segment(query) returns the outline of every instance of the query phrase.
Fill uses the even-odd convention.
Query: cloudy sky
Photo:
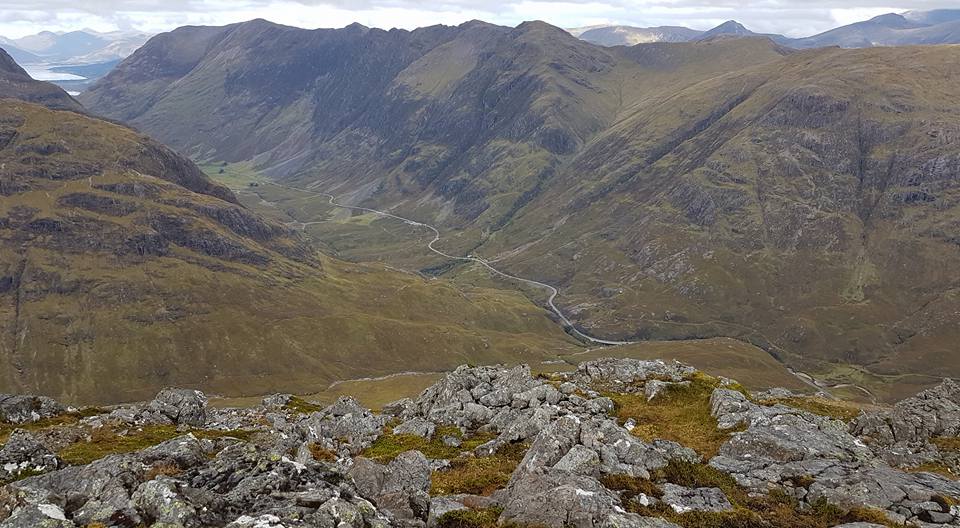
[[[454,24],[474,18],[502,24],[515,25],[525,20],[540,19],[562,27],[573,27],[612,23],[643,26],[682,25],[705,30],[729,19],[736,19],[755,31],[783,33],[789,36],[804,36],[887,12],[956,7],[956,1],[920,0],[757,0],[753,1],[711,0],[571,0],[560,2],[528,0],[192,0],[0,0],[0,35],[16,38],[42,30],[62,31],[89,28],[101,31],[135,29],[156,33],[189,24],[217,25],[258,18],[307,28],[340,27],[355,22],[382,28],[412,28],[439,23]]]

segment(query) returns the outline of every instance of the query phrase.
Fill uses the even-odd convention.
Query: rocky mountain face
[[[534,273],[566,288],[567,303],[581,319],[595,321],[594,331],[634,327],[634,337],[706,336],[718,331],[749,338],[790,363],[832,372],[831,362],[860,365],[881,376],[920,373],[932,376],[953,375],[960,366],[951,359],[958,336],[954,321],[960,277],[941,265],[956,258],[957,184],[954,93],[960,71],[952,65],[952,48],[921,48],[813,51],[789,55],[775,63],[715,78],[637,106],[616,125],[593,140],[481,251],[489,256],[508,255],[500,263],[519,273]],[[601,295],[602,288],[623,288],[618,295]],[[520,254],[505,253],[519,246],[526,249]]]
[[[0,99],[7,98],[23,100],[62,110],[82,111],[80,104],[59,87],[48,83],[33,80],[6,51],[0,48]]]
[[[0,490],[0,527],[162,526],[171,528],[398,527],[680,527],[732,526],[881,528],[885,526],[957,526],[959,483],[936,473],[956,470],[958,422],[956,386],[950,382],[889,409],[851,419],[839,404],[778,389],[751,394],[732,380],[715,378],[676,362],[603,359],[582,363],[572,373],[533,377],[528,367],[460,367],[415,397],[398,400],[373,413],[348,396],[324,407],[284,394],[273,395],[251,408],[214,408],[199,390],[164,389],[152,401],[106,409],[68,409],[49,399],[27,396],[0,396],[5,444],[0,450],[5,484]],[[882,424],[898,431],[912,431],[893,448]]]
[[[187,384],[227,394],[261,393],[282,385],[309,392],[335,380],[455,366],[465,354],[483,362],[527,355],[542,356],[569,347],[569,340],[544,312],[521,297],[478,289],[458,290],[447,284],[373,266],[347,264],[316,253],[292,229],[264,220],[240,205],[231,191],[210,181],[191,161],[129,129],[72,112],[56,111],[21,101],[3,99],[0,104],[0,386],[5,391],[38,392],[80,402],[112,402],[143,398],[165,384]]]

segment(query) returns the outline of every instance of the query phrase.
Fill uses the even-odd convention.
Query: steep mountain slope
[[[565,286],[566,305],[598,332],[614,336],[663,337],[737,335],[759,344],[793,364],[830,374],[829,363],[862,365],[877,374],[958,375],[956,314],[960,306],[960,272],[943,264],[960,258],[957,231],[960,214],[960,145],[956,126],[960,78],[953,47],[813,51],[788,56],[778,63],[728,74],[649,101],[593,142],[559,173],[553,184],[478,251],[488,258],[504,255],[499,265]]]
[[[70,112],[54,111],[18,100],[0,101],[0,392],[32,390],[77,401],[109,402],[142,398],[163,386],[188,384],[227,394],[251,394],[279,390],[317,391],[332,380],[452,367],[467,358],[479,362],[540,358],[570,347],[569,338],[539,309],[518,295],[475,289],[459,290],[442,281],[432,281],[374,266],[347,264],[318,255],[284,227],[263,220],[237,204],[233,193],[207,179],[192,163],[160,145],[125,128]]]
[[[300,185],[317,184],[351,193],[351,198],[394,206],[406,197],[418,196],[403,206],[410,212],[441,216],[448,225],[500,226],[551,177],[559,163],[617,120],[619,112],[671,82],[693,82],[726,70],[777,59],[784,52],[767,42],[690,44],[684,49],[610,50],[579,41],[562,30],[542,23],[525,23],[513,29],[472,22],[455,28],[437,27],[410,32],[370,30],[355,26],[339,30],[307,31],[257,21],[223,28],[187,28],[156,37],[81,98],[91,110],[132,123],[200,160],[249,161],[265,173]],[[673,62],[689,61],[693,66],[681,72]]]
[[[81,105],[60,88],[52,84],[36,81],[29,76],[6,51],[0,48],[0,98],[11,98],[33,102],[57,109],[78,111],[82,109]]]

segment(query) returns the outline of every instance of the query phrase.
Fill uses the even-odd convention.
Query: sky
[[[0,36],[17,38],[44,30],[66,31],[90,28],[98,31],[137,30],[152,33],[167,31],[183,25],[219,25],[259,18],[304,28],[341,27],[356,22],[372,27],[409,29],[436,24],[456,24],[473,19],[513,26],[527,20],[541,20],[566,28],[605,24],[619,24],[639,26],[680,25],[706,30],[730,19],[736,19],[754,31],[784,34],[793,37],[806,36],[884,13],[956,7],[956,1],[922,0],[763,0],[745,1],[723,0],[570,0],[559,2],[523,0],[235,0],[0,0]]]

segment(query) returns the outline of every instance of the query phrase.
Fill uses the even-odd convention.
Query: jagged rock
[[[583,385],[590,386],[598,384],[612,388],[623,388],[636,383],[651,380],[681,382],[686,377],[696,372],[695,368],[676,362],[668,363],[661,360],[644,360],[605,358],[581,363],[573,375],[573,379]]]
[[[418,451],[409,451],[399,455],[387,465],[382,487],[376,501],[380,507],[401,519],[419,519],[426,520],[430,504],[429,491],[431,483],[431,466],[425,456]]]
[[[518,478],[512,479],[507,489],[495,496],[495,501],[504,509],[499,519],[501,523],[509,522],[559,528],[568,527],[586,528],[600,525],[613,514],[623,513],[618,497],[604,487],[595,479],[549,468],[543,473],[522,473]]]
[[[622,474],[649,479],[650,470],[665,467],[669,455],[696,456],[693,452],[674,443],[663,442],[660,448],[642,441],[609,419],[593,418],[582,419],[574,415],[567,415],[559,418],[537,435],[514,474],[514,478],[525,473],[541,472],[549,469],[560,470],[587,476],[598,476],[602,474]]]
[[[182,497],[180,490],[186,483],[165,477],[159,477],[140,485],[132,496],[132,501],[144,515],[148,519],[155,523],[167,524],[187,528],[193,528],[201,525],[195,507]]]
[[[19,423],[32,422],[64,413],[67,409],[54,399],[45,396],[0,394],[0,422]]]
[[[686,513],[692,511],[721,512],[733,510],[733,506],[719,488],[689,488],[668,483],[664,483],[661,487],[663,494],[660,500],[671,508],[677,513]]]
[[[174,423],[195,426],[203,426],[206,422],[206,416],[207,398],[202,392],[195,390],[165,388],[147,405],[146,411],[163,417]]]
[[[892,446],[900,444],[923,443],[931,437],[939,436],[960,437],[960,384],[947,378],[939,385],[898,403],[889,411],[864,414],[853,421],[851,428],[854,434],[868,438],[872,444],[880,446]]]
[[[406,415],[413,415],[416,410],[416,405],[412,399],[408,398],[404,398],[384,405],[381,409],[383,414],[394,417],[400,417]]]
[[[17,429],[11,434],[6,443],[0,451],[0,479],[4,480],[17,478],[25,472],[40,473],[57,469],[61,463],[60,459],[39,442],[31,433],[21,429]]]
[[[354,398],[342,397],[322,411],[310,415],[295,425],[296,432],[303,440],[316,442],[325,448],[342,452],[348,455],[355,455],[373,443],[381,435],[387,419],[364,408]]]
[[[430,488],[432,467],[428,459],[418,451],[408,451],[399,455],[386,466],[361,457],[356,459],[348,472],[348,476],[352,478],[360,495],[374,501],[382,509],[397,518],[409,520],[426,520],[430,506],[430,498],[428,492]]]
[[[393,428],[393,432],[397,434],[410,434],[428,439],[432,438],[437,426],[434,423],[419,417],[415,417],[400,424]]]
[[[861,441],[849,434],[842,423],[782,405],[762,406],[749,401],[739,392],[717,388],[711,398],[712,409],[720,424],[731,427],[741,423],[747,426],[745,431],[734,433],[715,458],[710,461],[710,465],[733,476],[740,485],[755,491],[766,492],[773,488],[799,488],[794,482],[807,481],[802,490],[797,490],[807,503],[821,499],[843,507],[871,507],[887,511],[891,518],[901,517],[905,520],[917,520],[918,516],[909,507],[919,502],[931,501],[937,496],[960,496],[960,484],[929,473],[907,473],[890,467],[875,457],[872,451]]]
[[[64,512],[60,506],[53,504],[40,504],[36,505],[30,505],[19,508],[12,513],[12,515],[0,523],[0,528],[75,528],[76,524],[71,521],[66,519]]]
[[[747,431],[735,433],[721,449],[720,456],[738,459],[748,455],[781,462],[787,462],[815,458],[826,458],[841,461],[868,460],[873,458],[873,453],[866,445],[848,433],[846,425],[841,422],[783,405],[763,406],[749,401],[742,393],[727,389],[716,389],[711,397],[711,409],[721,429],[729,429],[741,425],[748,425]]]
[[[272,394],[261,399],[261,407],[271,410],[280,410],[290,403],[294,396],[290,394],[281,394]]]
[[[442,437],[442,442],[445,446],[458,448],[462,446],[462,440],[455,436],[450,435],[446,435]]]

